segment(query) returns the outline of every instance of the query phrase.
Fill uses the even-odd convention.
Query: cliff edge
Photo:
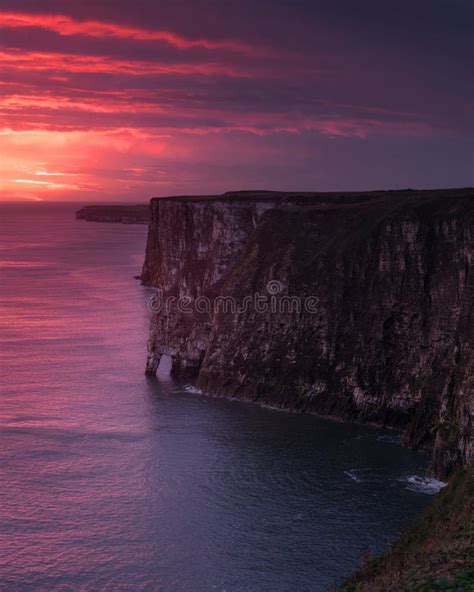
[[[211,395],[253,401],[295,411],[315,413],[345,420],[366,422],[403,429],[406,445],[431,451],[433,472],[442,479],[472,459],[474,396],[474,269],[474,189],[343,193],[232,192],[221,196],[159,198],[151,201],[149,231],[142,283],[159,288],[151,325],[146,373],[153,376],[164,353],[172,357],[172,375],[194,380],[197,387]]]

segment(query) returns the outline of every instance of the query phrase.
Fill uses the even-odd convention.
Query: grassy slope
[[[347,581],[341,588],[341,592],[436,592],[441,591],[474,592],[474,466],[460,471],[452,478],[449,485],[438,494],[429,509],[413,528],[397,542],[391,548],[385,555],[369,563]]]

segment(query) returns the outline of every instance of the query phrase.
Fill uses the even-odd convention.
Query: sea
[[[399,433],[359,425],[352,425],[206,396],[185,383],[176,382],[161,368],[157,380],[144,377],[149,318],[148,302],[154,292],[137,282],[144,256],[147,226],[97,223],[74,219],[80,204],[35,203],[3,203],[0,208],[0,588],[1,592],[26,591],[303,592],[331,591],[367,558],[382,553],[426,508],[441,485],[425,477],[427,458],[401,446]]]

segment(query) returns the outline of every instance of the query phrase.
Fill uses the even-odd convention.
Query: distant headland
[[[132,204],[128,205],[94,205],[84,206],[76,212],[76,219],[82,219],[95,222],[134,224],[148,224],[149,220],[149,208],[148,204]]]

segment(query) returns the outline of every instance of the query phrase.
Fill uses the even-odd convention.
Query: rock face
[[[173,357],[172,375],[194,380],[197,387],[210,395],[241,399],[353,421],[362,421],[404,429],[406,445],[432,451],[432,471],[443,477],[472,458],[474,398],[474,190],[419,191],[405,191],[335,194],[301,194],[258,192],[241,192],[205,197],[153,199],[146,256],[142,277],[143,283],[160,288],[151,325],[147,369],[149,376],[155,373],[162,353]]]
[[[149,218],[149,207],[145,204],[138,204],[136,205],[97,205],[85,206],[76,212],[76,219],[83,219],[90,221],[112,223],[137,224],[148,224]]]

